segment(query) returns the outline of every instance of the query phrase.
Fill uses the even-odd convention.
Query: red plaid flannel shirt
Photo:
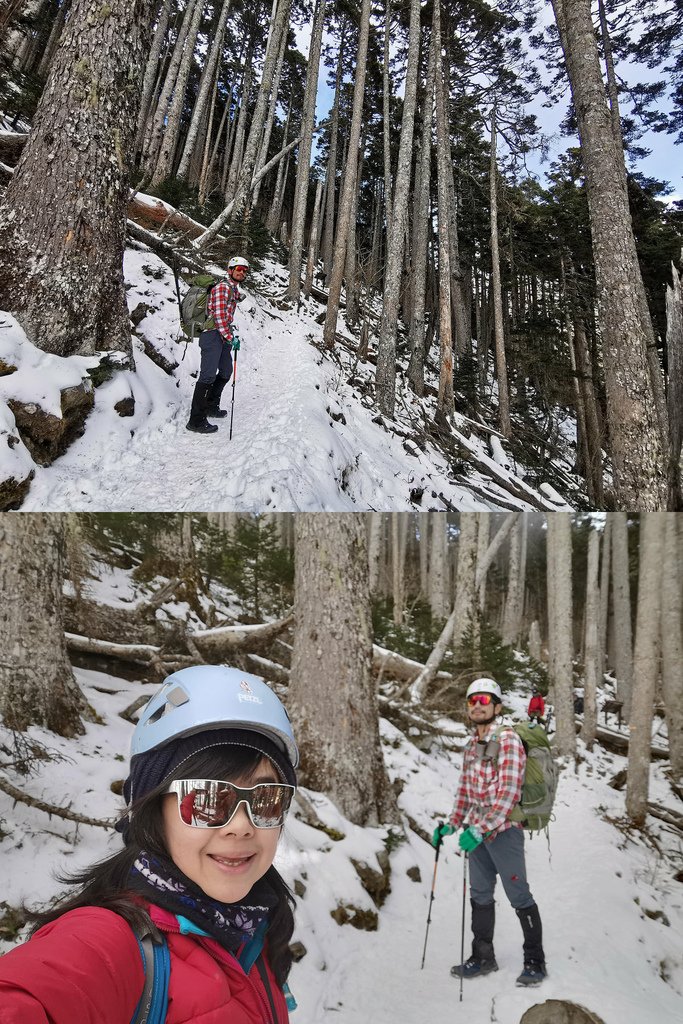
[[[449,820],[457,828],[466,821],[468,825],[475,826],[483,835],[487,833],[495,835],[512,827],[522,827],[519,823],[508,820],[508,816],[521,797],[526,756],[522,742],[511,727],[504,728],[499,737],[499,750],[497,759],[482,762],[477,753],[477,734],[475,730],[464,750],[463,767],[452,813]],[[500,725],[493,722],[486,735],[485,740]]]
[[[237,287],[226,282],[219,282],[211,291],[208,302],[208,314],[214,321],[225,341],[232,342],[233,337],[231,328],[237,301]]]

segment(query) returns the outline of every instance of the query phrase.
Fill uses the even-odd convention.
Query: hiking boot
[[[516,980],[517,986],[535,986],[540,984],[547,975],[546,969],[544,964],[532,962],[525,962],[523,970]]]
[[[218,427],[214,424],[210,424],[206,419],[193,421],[192,416],[186,425],[186,429],[201,434],[209,434],[217,431]]]
[[[220,408],[220,401],[223,390],[231,378],[218,375],[210,385],[206,394],[206,416],[213,418],[223,418],[228,415],[227,411]]]
[[[453,966],[450,972],[452,976],[457,977],[469,978],[490,973],[498,970],[498,966],[495,959],[483,959],[473,956],[462,964]]]

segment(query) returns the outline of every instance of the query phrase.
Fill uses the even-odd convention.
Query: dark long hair
[[[65,895],[45,911],[31,913],[32,932],[72,910],[88,906],[98,906],[118,913],[133,928],[139,930],[149,927],[149,916],[130,891],[130,876],[133,865],[141,849],[152,855],[168,858],[162,819],[162,795],[171,780],[182,778],[249,779],[256,771],[263,758],[262,752],[243,747],[226,745],[199,752],[178,766],[160,786],[133,805],[125,846],[113,855],[78,873],[58,876],[59,882],[79,888],[74,895]],[[284,985],[292,965],[292,957],[289,947],[294,925],[293,911],[294,897],[276,868],[272,864],[264,877],[275,893],[277,902],[270,919],[267,933],[268,957],[272,971],[280,987]]]

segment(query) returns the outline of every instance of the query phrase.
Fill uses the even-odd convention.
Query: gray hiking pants
[[[506,894],[510,903],[515,910],[527,908],[535,903],[527,882],[524,852],[524,832],[521,828],[513,827],[500,833],[491,840],[482,843],[469,854],[470,870],[470,892],[472,900],[481,906],[494,903],[494,891],[498,875],[501,880]]]
[[[219,331],[217,329],[202,332],[199,337],[199,343],[201,359],[198,382],[206,384],[212,383],[217,375],[227,381],[231,378],[233,364],[230,344],[223,337]]]

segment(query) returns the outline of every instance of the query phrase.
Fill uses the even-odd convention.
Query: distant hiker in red
[[[539,691],[534,690],[528,708],[528,715],[530,720],[533,721],[534,719],[540,723],[542,721],[545,710],[544,700]]]
[[[232,350],[239,348],[239,342],[233,338],[232,324],[236,305],[244,296],[239,290],[239,286],[245,279],[250,265],[244,257],[234,256],[228,262],[228,275],[231,283],[221,281],[211,289],[206,308],[208,314],[207,329],[202,330],[199,336],[201,359],[200,369],[193,396],[190,417],[186,425],[187,429],[199,433],[212,433],[218,430],[217,425],[209,423],[207,418],[224,418],[228,412],[220,408],[220,400],[223,390],[231,378],[233,369]]]

